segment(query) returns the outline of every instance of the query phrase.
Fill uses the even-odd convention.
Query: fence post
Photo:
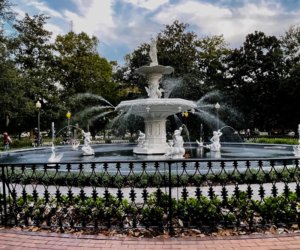
[[[3,197],[3,209],[4,219],[3,217],[2,221],[5,227],[6,225],[7,227],[7,209],[6,198],[7,200],[6,195],[6,186],[5,188],[6,181],[4,169],[5,166],[3,165],[1,165],[1,170],[2,168],[1,175],[2,187]],[[1,205],[2,207],[2,204],[0,204]]]
[[[173,221],[173,214],[172,197],[172,164],[169,160],[168,165],[169,177],[168,175],[169,182],[168,180],[169,188],[169,202],[168,200],[169,208],[169,233],[170,235],[174,235],[174,231],[173,224],[172,219]]]

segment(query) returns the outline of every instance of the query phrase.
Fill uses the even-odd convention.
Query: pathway
[[[257,235],[226,237],[218,238],[214,237],[194,238],[180,238],[158,239],[153,239],[112,237],[88,235],[81,235],[63,234],[40,232],[30,232],[20,231],[13,229],[0,229],[0,249],[15,250],[24,250],[28,249],[33,250],[47,249],[64,250],[131,250],[148,250],[153,249],[166,250],[170,249],[175,250],[232,250],[240,249],[245,250],[272,250],[295,249],[300,249],[300,233],[295,234],[275,235]]]

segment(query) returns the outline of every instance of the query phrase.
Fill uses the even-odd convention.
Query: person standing
[[[4,132],[3,134],[3,138],[4,150],[8,150],[10,149],[10,145],[12,141],[10,137],[7,132]]]

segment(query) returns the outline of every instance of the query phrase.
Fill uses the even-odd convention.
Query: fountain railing
[[[299,202],[300,198],[300,176],[299,159],[294,157],[289,158],[255,159],[225,159],[208,160],[202,159],[150,161],[109,161],[81,163],[77,162],[62,162],[49,168],[47,164],[1,164],[0,213],[0,224],[6,226],[32,226],[68,229],[91,229],[96,230],[116,228],[122,230],[132,228],[156,228],[161,231],[165,227],[173,234],[187,228],[197,228],[203,232],[216,230],[216,228],[232,228],[252,230],[273,225],[283,225],[287,227],[300,224]]]

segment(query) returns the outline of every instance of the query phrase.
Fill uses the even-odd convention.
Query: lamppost
[[[37,141],[38,139],[37,143],[37,146],[40,146],[40,116],[41,104],[39,100],[35,103],[37,104],[35,105],[38,111],[38,130]]]
[[[188,111],[184,111],[183,113],[182,111],[182,117],[184,117],[186,121],[186,126],[187,124],[187,119],[189,115],[189,112]]]
[[[66,114],[66,116],[68,123],[67,127],[68,131],[67,133],[69,134],[67,135],[68,137],[68,141],[70,138],[70,123],[71,113],[69,110]]]
[[[217,131],[219,128],[219,111],[220,107],[221,107],[219,103],[217,102],[215,105],[216,112],[217,118]]]

